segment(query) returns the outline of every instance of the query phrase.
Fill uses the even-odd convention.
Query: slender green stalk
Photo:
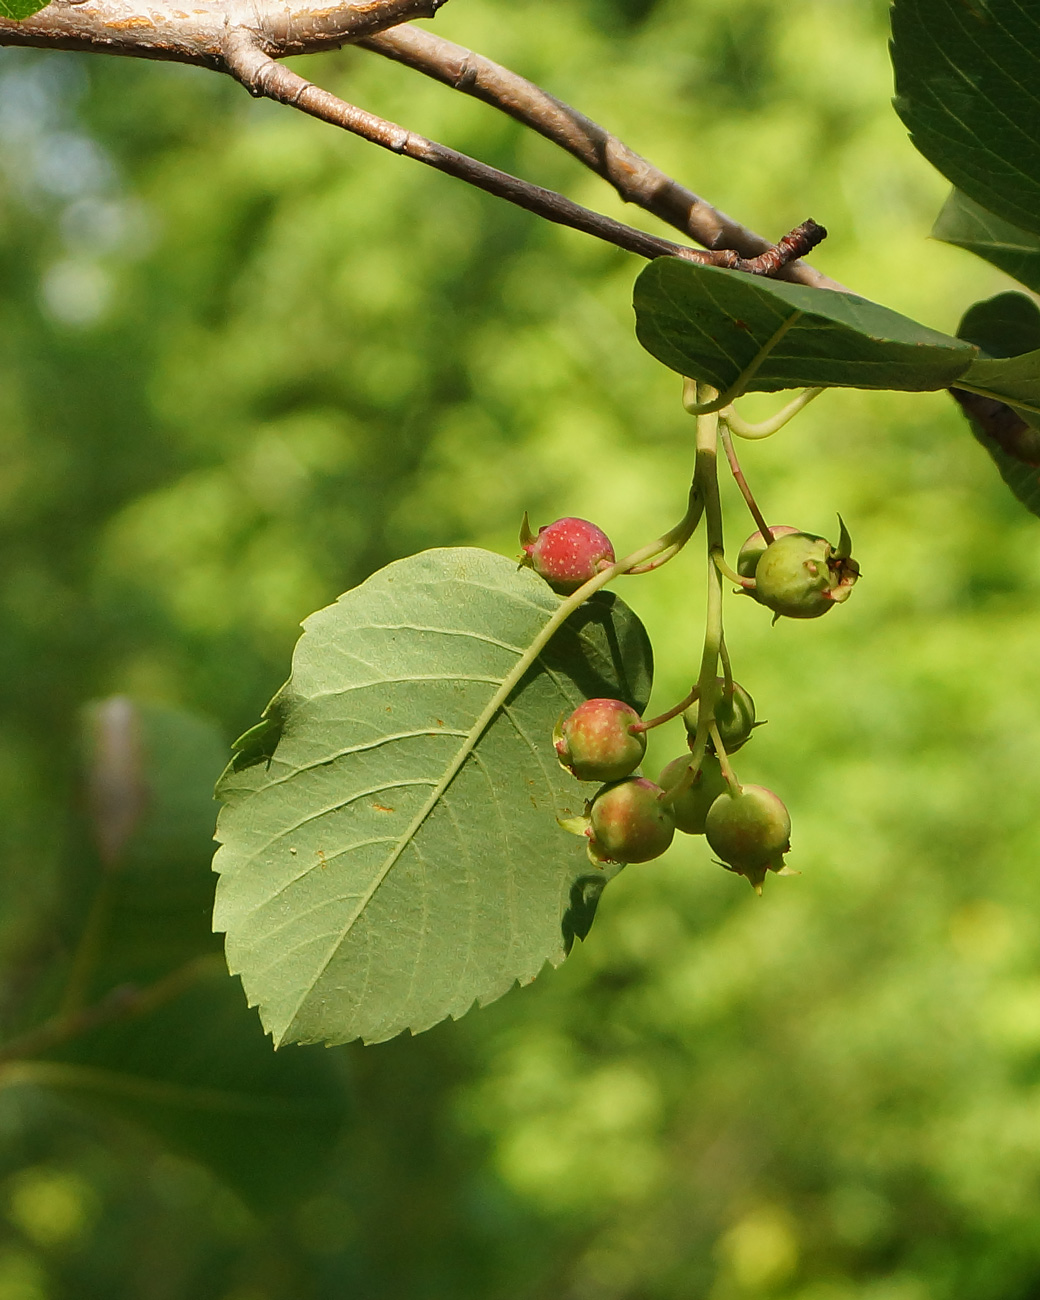
[[[629,732],[634,734],[650,730],[666,723],[682,713],[697,700],[699,692],[699,688],[695,686],[686,697],[666,712],[648,721],[643,721],[628,728]]]
[[[733,433],[742,438],[750,440],[760,440],[771,436],[778,431],[824,390],[823,388],[807,388],[781,409],[776,415],[765,421],[755,424],[743,420],[734,409],[726,412],[725,419]]]
[[[722,576],[715,562],[715,553],[723,551],[722,515],[717,473],[718,415],[707,411],[697,417],[695,481],[704,500],[708,554],[707,604],[704,641],[697,685],[699,695],[698,722],[693,751],[699,762],[707,742],[719,693],[717,677],[718,664],[723,635],[722,602]],[[711,405],[712,388],[700,387],[697,394],[702,406]]]
[[[737,585],[744,588],[754,588],[755,582],[753,578],[745,578],[740,575],[727,563],[721,550],[716,550],[711,553],[712,560],[721,574]]]
[[[721,739],[717,726],[714,721],[710,724],[709,732],[719,763],[722,774],[727,783],[730,794],[735,797],[742,793],[742,788],[737,778]]]

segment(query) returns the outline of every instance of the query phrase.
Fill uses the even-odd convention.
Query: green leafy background
[[[590,937],[558,971],[462,1020],[370,1048],[283,1048],[294,1069],[313,1058],[331,1071],[336,1125],[273,1221],[238,1192],[230,1168],[202,1162],[171,1127],[6,1074],[0,1099],[0,1297],[4,1300],[318,1300],[463,1297],[711,1300],[997,1300],[1033,1294],[1040,1278],[1040,883],[1035,869],[1040,725],[1038,524],[1015,502],[948,396],[845,392],[822,396],[781,436],[743,452],[746,471],[774,519],[830,533],[841,510],[865,572],[852,601],[818,623],[775,626],[750,602],[728,601],[734,667],[768,722],[740,755],[739,773],[779,789],[794,814],[793,879],[772,881],[761,901],[686,838],[658,862],[628,869],[607,890]],[[391,560],[436,545],[480,545],[514,556],[520,516],[591,515],[626,549],[680,516],[692,447],[676,379],[633,341],[630,299],[638,261],[515,212],[191,69],[10,51],[0,55],[0,312],[0,610],[1,1012],[5,1037],[54,1007],[92,882],[79,816],[78,711],[117,691],[212,721],[226,749],[283,681],[301,619]],[[994,266],[926,236],[949,188],[914,150],[888,103],[887,6],[879,0],[556,0],[453,0],[434,25],[543,81],[748,223],[776,236],[812,214],[833,232],[814,260],[859,293],[949,334],[968,305],[1012,286]],[[595,180],[491,111],[349,50],[310,69],[349,98],[648,227]],[[662,708],[688,690],[704,601],[698,553],[619,587],[654,637]],[[649,771],[682,748],[674,726],[652,749]],[[753,529],[728,491],[729,545]],[[200,905],[191,943],[210,943]],[[199,1008],[197,1045],[217,1021]],[[752,419],[777,401],[752,398]]]

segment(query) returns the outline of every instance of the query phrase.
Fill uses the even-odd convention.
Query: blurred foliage
[[[419,1037],[341,1053],[342,1128],[330,1172],[272,1221],[133,1123],[78,1111],[58,1092],[6,1075],[0,1097],[0,1300],[237,1300],[475,1296],[519,1300],[744,1300],[1009,1300],[1040,1288],[1040,884],[1036,876],[1040,687],[1037,534],[946,396],[826,394],[779,437],[744,452],[745,468],[772,518],[825,533],[842,510],[865,572],[850,604],[819,624],[770,626],[761,608],[733,599],[727,612],[735,669],[769,722],[741,755],[740,773],[778,789],[794,814],[793,880],[774,880],[761,900],[689,840],[611,885],[591,936],[562,968],[492,1007]],[[386,561],[429,545],[483,544],[512,555],[524,507],[538,524],[565,512],[595,517],[626,551],[680,515],[692,447],[675,380],[634,343],[630,298],[637,260],[526,216],[195,70],[5,50],[0,56],[0,535],[0,688],[2,1028],[6,1037],[53,1007],[86,902],[79,862],[76,716],[88,699],[119,692],[203,715],[229,739],[246,728],[286,674],[299,620]],[[882,0],[556,0],[454,0],[435,28],[533,76],[744,221],[775,236],[812,214],[832,231],[814,261],[855,290],[948,332],[969,303],[1009,286],[997,271],[925,236],[946,192],[892,114]],[[489,110],[355,50],[307,63],[308,73],[361,104],[618,215],[623,209],[599,181]],[[702,560],[691,554],[623,590],[655,638],[662,709],[688,689],[702,615]],[[730,543],[753,530],[729,491]],[[672,730],[649,767],[682,746]]]

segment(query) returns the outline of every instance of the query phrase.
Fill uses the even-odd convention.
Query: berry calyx
[[[679,831],[693,835],[704,833],[707,813],[715,801],[727,788],[727,783],[722,773],[718,759],[714,754],[705,753],[697,772],[688,786],[668,802],[667,806]],[[685,754],[669,763],[660,774],[659,784],[666,793],[681,782],[692,764],[690,754]]]
[[[574,517],[565,517],[543,527],[534,536],[525,513],[520,535],[520,541],[524,554],[520,564],[530,567],[560,594],[569,595],[597,574],[615,562],[614,548],[605,533],[589,521]]]
[[[674,836],[676,826],[673,816],[661,800],[663,792],[660,786],[643,778],[629,778],[603,787],[594,798],[589,808],[588,853],[592,862],[640,863],[656,858],[668,848]]]
[[[705,832],[708,843],[729,870],[745,876],[759,893],[766,871],[780,872],[784,870],[784,853],[790,849],[791,822],[787,809],[776,794],[761,786],[750,784],[742,787],[741,792],[735,795],[728,791],[719,796],[708,811],[705,823]]]
[[[553,734],[554,746],[561,765],[581,781],[613,782],[630,775],[642,760],[646,747],[645,731],[631,732],[632,725],[641,722],[639,714],[625,702],[615,699],[598,698],[584,702],[567,717],[558,722]]]
[[[775,615],[802,619],[819,617],[847,599],[859,576],[859,565],[851,556],[851,540],[842,522],[840,543],[835,548],[824,538],[803,532],[784,535],[771,543],[759,558],[755,571],[755,586],[750,593],[757,601],[773,611]]]
[[[756,724],[756,714],[754,702],[750,695],[739,683],[732,681],[728,690],[724,678],[716,678],[722,692],[715,707],[715,721],[722,745],[727,754],[734,753],[745,744],[750,737]],[[698,723],[698,705],[694,704],[683,712],[683,720],[691,740],[696,735]]]
[[[737,571],[741,577],[750,578],[754,577],[758,561],[767,548],[768,544],[761,531],[756,531],[741,546],[737,560]],[[770,528],[771,540],[775,540],[783,536],[793,534],[801,531],[792,526],[781,525]]]

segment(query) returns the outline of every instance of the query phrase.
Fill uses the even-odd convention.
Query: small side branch
[[[346,130],[393,153],[405,155],[554,222],[588,234],[648,259],[672,256],[729,269],[746,270],[755,274],[770,274],[824,237],[826,232],[810,220],[774,248],[753,259],[742,259],[732,251],[704,252],[654,236],[594,212],[553,191],[529,183],[350,104],[309,81],[269,56],[247,29],[232,29],[225,38],[223,50],[226,67],[254,96],[270,98]]]
[[[639,206],[711,250],[732,250],[739,264],[720,262],[714,264],[770,275],[816,287],[840,289],[844,286],[799,261],[819,240],[798,245],[796,253],[779,244],[774,246],[682,186],[595,122],[521,76],[471,50],[416,27],[403,24],[357,41],[358,45],[407,66],[502,111],[564,149],[613,186],[623,200]],[[763,266],[748,266],[765,256]]]

